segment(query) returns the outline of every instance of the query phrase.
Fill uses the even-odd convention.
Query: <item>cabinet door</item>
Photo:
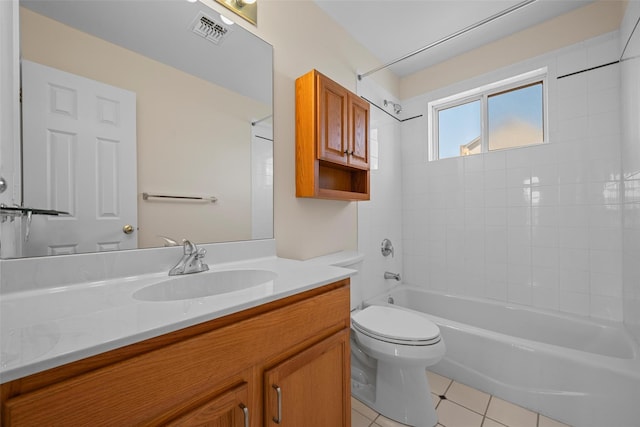
[[[343,164],[347,164],[348,142],[348,91],[343,87],[319,74],[317,78],[318,102],[318,128],[317,151],[318,159]]]
[[[246,382],[240,385],[219,395],[193,410],[188,412],[176,419],[165,425],[175,427],[198,427],[202,426],[213,427],[249,427],[249,410],[247,406],[248,398],[248,388]]]
[[[369,103],[362,99],[353,95],[349,95],[349,165],[364,169],[369,169]]]
[[[343,330],[303,351],[265,372],[265,419],[263,425],[268,426],[298,427],[302,426],[309,427],[350,427],[350,363],[348,330]]]

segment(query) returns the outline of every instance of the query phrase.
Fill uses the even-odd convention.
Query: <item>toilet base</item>
[[[431,391],[424,366],[399,366],[379,360],[377,370],[376,381],[375,402],[372,402],[374,409],[386,417],[407,425],[418,427],[433,427],[438,423],[438,419],[431,396]]]

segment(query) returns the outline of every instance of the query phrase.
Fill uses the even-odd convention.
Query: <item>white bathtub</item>
[[[386,304],[391,296],[396,306],[420,312],[438,324],[447,349],[445,358],[430,369],[440,374],[571,425],[590,427],[640,427],[640,363],[638,346],[620,324],[595,321],[591,319],[513,304],[500,303],[484,299],[453,296],[406,285],[401,285],[378,297],[370,300],[367,304]]]

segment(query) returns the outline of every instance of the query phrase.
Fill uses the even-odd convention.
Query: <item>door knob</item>
[[[128,224],[123,227],[123,231],[125,234],[129,234],[133,233],[134,229],[132,225]]]

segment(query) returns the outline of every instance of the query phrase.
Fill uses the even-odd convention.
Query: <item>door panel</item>
[[[165,425],[173,427],[243,427],[249,424],[249,410],[247,406],[248,398],[248,387],[246,382],[220,395],[203,405],[185,414]]]
[[[266,401],[264,426],[292,427],[306,426],[304,427],[350,426],[350,409],[347,404],[350,400],[348,330],[343,330],[298,354],[265,372],[265,391]]]
[[[318,120],[319,126],[318,151],[318,158],[324,160],[346,164],[347,158],[346,152],[348,147],[348,131],[347,120],[348,109],[347,102],[348,94],[346,89],[327,79],[320,77],[318,82],[319,88],[318,92],[319,100],[319,116]]]
[[[350,117],[351,115],[350,127],[350,146],[351,154],[349,158],[350,165],[368,170],[369,165],[368,161],[369,157],[369,105],[366,101],[350,95],[349,99]]]

